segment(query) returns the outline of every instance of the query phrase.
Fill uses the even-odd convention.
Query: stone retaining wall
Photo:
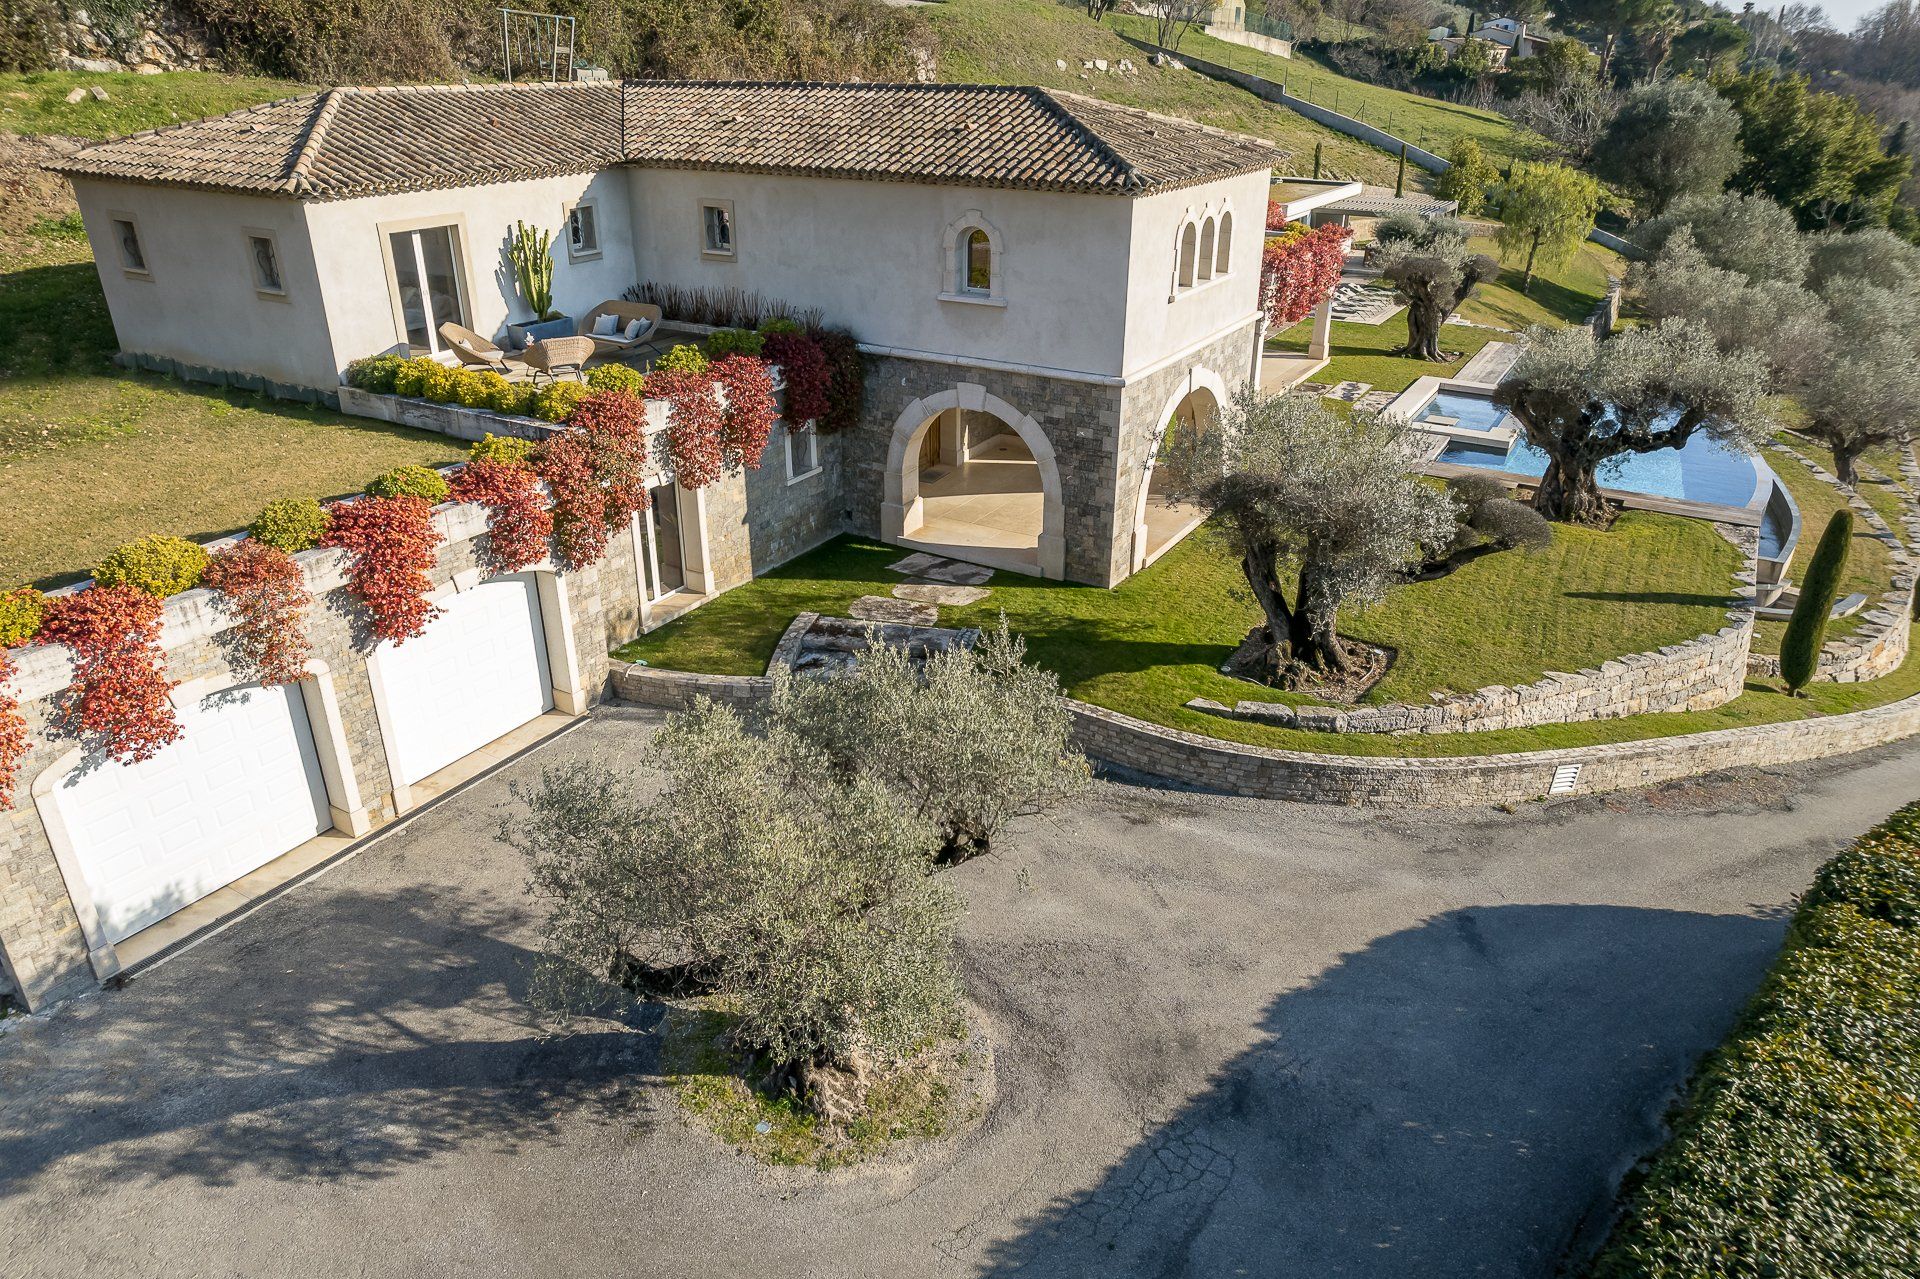
[[[1156,725],[1068,698],[1079,748],[1098,761],[1150,776],[1219,793],[1316,803],[1351,804],[1391,803],[1448,808],[1519,802],[1558,793],[1585,794],[1627,789],[1739,767],[1763,767],[1850,753],[1920,734],[1920,695],[1888,706],[1836,716],[1607,745],[1537,752],[1443,758],[1369,758],[1252,747]],[[767,696],[772,682],[764,677],[693,675],[615,663],[611,672],[612,695],[626,702],[684,711],[701,695],[747,706]],[[1562,788],[1555,782],[1570,771],[1574,777]]]

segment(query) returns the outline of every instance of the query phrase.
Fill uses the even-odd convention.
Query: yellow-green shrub
[[[191,589],[199,583],[210,558],[204,547],[182,538],[163,535],[150,535],[121,546],[109,554],[94,570],[95,583],[102,586],[130,586],[151,595],[162,598]]]
[[[418,465],[404,465],[393,468],[377,477],[367,485],[364,491],[369,497],[416,496],[436,505],[448,500],[448,483],[439,472],[429,467]]]
[[[659,369],[672,372],[705,373],[709,366],[708,356],[698,347],[688,343],[675,346],[660,357],[655,366]]]
[[[534,397],[531,410],[533,416],[551,422],[564,422],[589,389],[577,383],[567,382],[555,382],[541,388]]]
[[[486,407],[495,412],[516,415],[529,415],[536,388],[526,383],[512,383],[501,377],[497,385],[490,383],[490,394]]]
[[[537,441],[513,437],[501,437],[488,433],[482,440],[473,444],[469,452],[469,461],[492,461],[510,464],[528,462],[537,445]]]
[[[28,585],[0,593],[0,649],[16,646],[30,640],[39,628],[44,607],[44,595],[38,590]]]
[[[311,498],[276,499],[266,505],[247,530],[252,538],[289,554],[294,554],[317,546],[327,527],[327,514],[318,500]]]
[[[621,391],[637,396],[643,395],[644,377],[640,372],[628,366],[616,363],[607,363],[588,370],[586,374],[586,382],[589,388],[596,391]]]
[[[365,358],[351,362],[346,369],[346,381],[350,386],[373,393],[394,394],[396,379],[407,359],[393,354],[384,354]]]
[[[402,361],[393,373],[393,392],[398,395],[414,397],[424,397],[428,377],[447,371],[435,361],[425,357],[414,357]]]
[[[454,370],[452,381],[453,400],[465,408],[486,408],[494,391],[493,380],[504,382],[504,378],[496,372],[468,370]]]

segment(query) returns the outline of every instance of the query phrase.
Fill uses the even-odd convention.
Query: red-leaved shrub
[[[75,658],[74,680],[56,706],[68,733],[97,743],[109,757],[128,763],[148,760],[182,733],[169,696],[174,685],[163,675],[164,656],[159,644],[163,615],[162,600],[131,586],[94,587],[48,601],[38,640],[67,647]]]
[[[637,397],[621,390],[588,395],[569,418],[569,428],[546,439],[535,457],[535,467],[551,493],[553,541],[557,560],[570,571],[598,561],[605,552],[609,533],[647,505],[645,403]],[[649,376],[650,389],[655,380],[686,376],[668,373]]]
[[[723,422],[711,374],[657,369],[648,376],[647,391],[653,396],[663,398],[668,402],[668,450],[677,483],[690,490],[704,487],[718,479],[725,467],[723,452]]]
[[[778,415],[778,406],[769,367],[763,360],[752,356],[734,355],[713,362],[711,374],[726,395],[721,426],[722,461],[728,469],[757,469]]]
[[[431,505],[422,497],[404,495],[381,498],[363,498],[332,505],[329,526],[322,545],[344,549],[352,556],[346,588],[367,609],[370,631],[376,638],[400,642],[420,634],[437,611],[426,597],[432,586],[427,574],[434,565],[440,536],[431,523]]]
[[[828,396],[829,402],[826,412],[816,419],[819,430],[830,433],[856,426],[862,415],[864,400],[865,364],[856,339],[851,334],[835,330],[823,330],[809,333],[822,352],[829,371]]]
[[[0,648],[0,810],[10,807],[21,761],[27,751],[28,739],[25,722],[17,699],[11,691],[10,684],[13,668],[11,656],[7,648]]]
[[[489,531],[484,553],[484,565],[491,574],[513,573],[545,558],[556,523],[540,487],[539,475],[525,463],[482,459],[469,462],[451,479],[450,495],[456,501],[481,503],[489,508]]]
[[[1305,318],[1333,293],[1341,278],[1349,230],[1333,223],[1315,229],[1290,231],[1268,237],[1263,250],[1260,302],[1274,329],[1286,328]]]
[[[230,613],[235,617],[234,644],[240,667],[253,679],[266,686],[290,684],[302,680],[311,649],[305,633],[305,615],[313,600],[300,569],[285,551],[250,538],[223,548],[213,554],[202,580],[205,585],[220,592]]]
[[[785,418],[797,427],[826,416],[830,406],[831,371],[820,345],[808,334],[775,333],[766,338],[763,348],[765,358],[781,367],[785,385]]]

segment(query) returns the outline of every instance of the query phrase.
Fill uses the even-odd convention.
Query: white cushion
[[[647,322],[643,319],[636,318],[626,325],[623,332],[623,336],[628,342],[636,339],[645,327]]]
[[[600,316],[594,321],[591,332],[595,336],[611,336],[619,322],[619,317],[611,312]]]

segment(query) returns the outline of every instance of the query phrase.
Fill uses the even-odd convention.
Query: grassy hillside
[[[0,75],[0,132],[19,134],[59,134],[90,139],[101,139],[221,113],[298,93],[305,87],[288,81],[198,72],[178,72],[156,75],[50,72]],[[107,94],[105,101],[87,96],[77,103],[66,103],[66,96],[72,89],[98,87]]]
[[[1291,93],[1363,120],[1443,156],[1457,137],[1472,137],[1491,155],[1503,159],[1530,158],[1545,147],[1545,140],[1500,114],[1374,85],[1342,76],[1304,52],[1285,59],[1214,38],[1197,29],[1182,37],[1178,51],[1285,84]],[[1144,18],[1116,14],[1108,20],[1120,31],[1141,40],[1153,40],[1153,22]]]
[[[951,0],[924,9],[939,40],[939,78],[950,83],[1032,84],[1061,89],[1267,138],[1292,154],[1287,169],[1308,172],[1316,143],[1324,143],[1324,174],[1389,185],[1395,179],[1396,159],[1236,88],[1186,70],[1161,69],[1150,65],[1146,54],[1120,37],[1112,26],[1093,23],[1083,11],[1048,0]],[[1112,67],[1124,58],[1138,68],[1131,75],[1082,70],[1083,61],[1104,60]],[[1408,174],[1410,184],[1427,182],[1425,175]]]

